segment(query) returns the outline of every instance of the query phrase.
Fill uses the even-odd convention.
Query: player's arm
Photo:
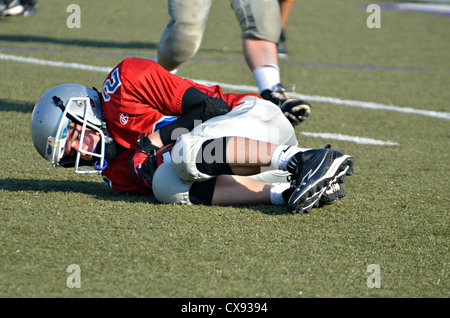
[[[161,128],[147,137],[155,147],[159,148],[169,144],[174,143],[181,134],[191,131],[194,127],[211,118],[225,114],[230,111],[230,107],[223,99],[210,96],[193,87],[189,87],[186,91],[183,96],[181,104],[182,115],[175,121]]]
[[[209,119],[229,112],[230,108],[226,102],[220,98],[213,97],[203,93],[192,87],[188,88],[183,96],[181,105],[182,115],[178,119],[147,136],[141,135],[139,142],[140,146],[129,161],[130,168],[133,174],[137,179],[142,181],[149,187],[151,187],[151,181],[158,164],[156,160],[157,151],[161,148],[167,145],[173,144],[181,134],[189,132],[196,126]]]

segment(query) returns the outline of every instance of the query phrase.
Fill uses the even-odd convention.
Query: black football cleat
[[[292,98],[287,94],[286,90],[282,84],[277,84],[273,91],[269,90],[264,90],[261,94],[262,98],[268,100],[277,105],[278,105],[284,114],[293,126],[294,126],[304,121],[309,115],[311,111],[311,106],[308,102],[298,99]]]
[[[346,195],[339,184],[345,182],[345,175],[353,175],[353,158],[340,152],[332,150],[328,144],[325,148],[319,149],[314,149],[295,154],[289,161],[287,165],[287,170],[292,173],[291,180],[291,187],[296,187],[288,201],[288,210],[294,214],[299,213],[301,214],[310,212],[311,208],[320,206],[320,204],[328,204]],[[323,196],[322,202],[320,201]]]
[[[322,195],[319,200],[319,207],[331,204],[337,200],[343,198],[346,194],[346,193],[344,189],[339,182],[335,181],[337,182],[332,183],[327,187]]]

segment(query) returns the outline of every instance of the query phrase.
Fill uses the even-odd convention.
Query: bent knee
[[[174,146],[171,153],[172,157],[172,162],[174,170],[179,177],[180,178],[189,182],[206,180],[211,178],[211,176],[206,174],[199,171],[196,164],[198,160],[197,157],[198,154],[201,149],[204,139],[192,133],[188,133],[180,136]]]
[[[173,167],[172,163],[164,163],[159,166],[155,172],[152,183],[152,187],[154,195],[157,200],[162,203],[169,204],[191,204],[189,197],[189,190],[193,182],[183,180],[178,176]]]
[[[203,35],[203,30],[194,30],[188,34],[184,32],[173,30],[168,31],[169,33],[163,35],[161,39],[159,44],[159,48],[160,52],[165,59],[170,62],[176,64],[180,64],[188,60],[195,55],[199,48]],[[186,29],[181,25],[176,29],[182,28]]]
[[[209,13],[210,5],[210,0],[204,0],[201,2],[198,1],[194,4],[181,1],[169,7],[171,18],[169,23],[166,27],[160,39],[159,46],[160,52],[164,58],[172,63],[179,64],[194,56],[198,50],[201,43]]]

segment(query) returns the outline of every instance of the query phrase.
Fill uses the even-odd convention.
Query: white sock
[[[280,83],[280,70],[278,66],[272,64],[270,65],[266,65],[255,68],[252,72],[254,78],[260,92],[260,93],[266,89],[273,90],[274,86]]]
[[[270,195],[271,203],[274,205],[286,205],[287,203],[284,199],[282,195],[283,192],[290,187],[290,183],[272,183],[270,187]]]
[[[295,154],[299,152],[303,152],[311,149],[307,148],[301,148],[296,146],[282,145],[278,145],[272,155],[271,162],[272,167],[276,169],[282,170],[286,170],[286,166],[289,159]]]

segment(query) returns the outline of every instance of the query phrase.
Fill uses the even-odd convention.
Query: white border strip
[[[310,101],[315,101],[363,108],[393,111],[414,114],[450,120],[450,113],[446,112],[430,111],[397,106],[380,104],[376,103],[351,100],[346,100],[337,98],[322,96],[315,96],[290,93],[291,96]],[[4,54],[0,54],[0,60],[14,61],[33,64],[50,66],[76,69],[109,73],[113,67],[100,67],[77,63],[70,63],[46,60],[28,57]],[[219,83],[202,80],[194,80],[192,81],[209,85],[219,85],[223,88],[229,89],[237,91],[242,91],[258,93],[257,87],[245,85],[236,85],[223,83]]]
[[[331,139],[345,141],[353,142],[358,144],[375,145],[390,146],[394,146],[398,145],[398,143],[389,141],[383,141],[374,139],[355,136],[351,136],[347,135],[330,133],[317,133],[305,132],[301,132],[302,135],[326,139]]]

